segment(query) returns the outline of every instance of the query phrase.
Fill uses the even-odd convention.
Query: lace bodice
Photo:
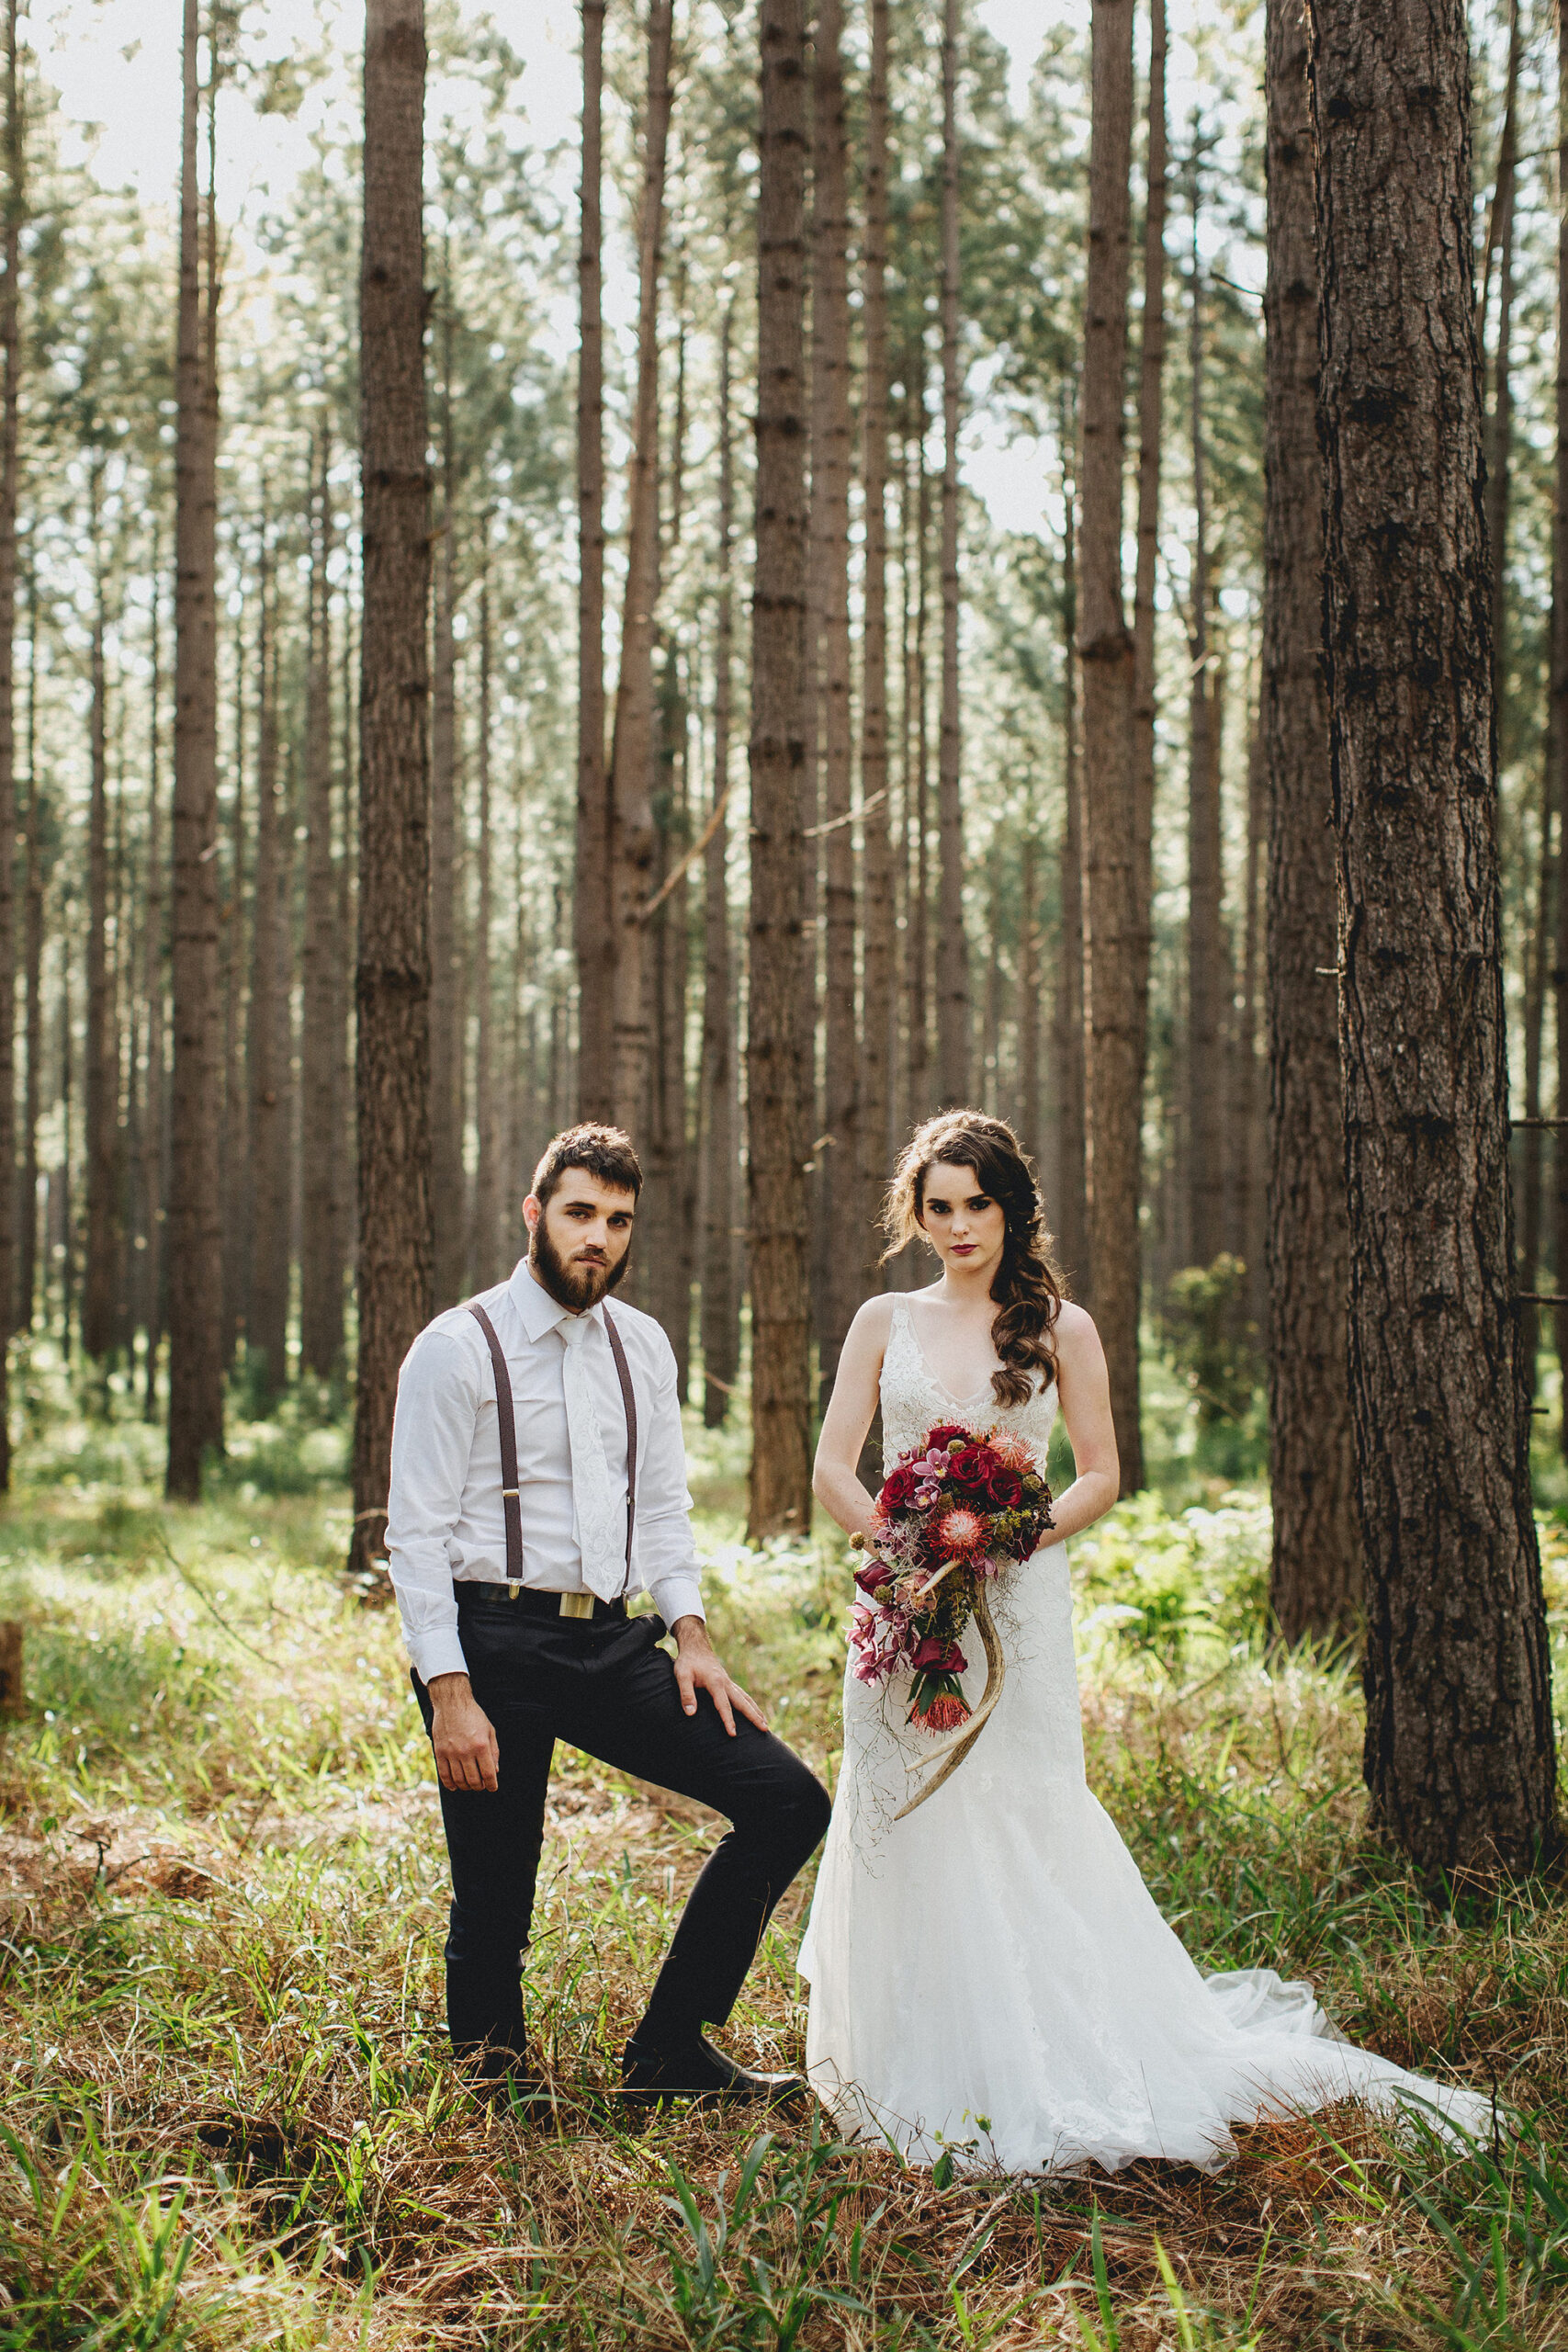
[[[1014,1432],[1032,1447],[1043,1470],[1059,1401],[1056,1384],[1036,1390],[1022,1407],[999,1407],[988,1379],[967,1398],[956,1397],[935,1377],[919,1341],[909,1306],[902,1299],[895,1301],[880,1382],[885,1476],[900,1454],[924,1438],[935,1422],[956,1419],[982,1432],[1002,1428]]]

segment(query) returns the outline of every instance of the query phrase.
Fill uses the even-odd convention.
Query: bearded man
[[[798,2076],[751,2074],[712,2045],[702,2028],[725,2023],[776,1902],[826,1831],[829,1799],[808,1768],[768,1730],[760,1709],[726,1672],[706,1634],[693,1536],[672,1347],[652,1317],[606,1299],[626,1273],[642,1173],[630,1139],[618,1128],[584,1124],[554,1137],[538,1163],[524,1209],[530,1248],[507,1282],[440,1316],[418,1337],[399,1374],[387,1544],[419,1702],[434,1753],[454,1891],[446,1951],[448,2023],[455,2053],[527,2098],[540,2088],[527,2061],[522,1987],[553,1747],[558,1737],[614,1767],[704,1803],[730,1820],[693,1890],[621,2068],[629,2098],[781,2098],[803,2088]],[[658,1613],[627,1614],[627,1599],[646,1587]],[[676,1657],[658,1645],[669,1627]]]

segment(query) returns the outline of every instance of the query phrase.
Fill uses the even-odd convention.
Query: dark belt
[[[460,1611],[465,1603],[501,1604],[530,1616],[570,1623],[605,1622],[625,1619],[628,1612],[624,1597],[607,1601],[589,1594],[551,1591],[498,1580],[465,1579],[455,1583],[454,1590]]]

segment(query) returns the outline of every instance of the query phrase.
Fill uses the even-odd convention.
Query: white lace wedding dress
[[[834,1812],[798,1969],[811,1982],[807,2070],[845,2134],[892,2143],[915,2162],[931,2163],[947,2148],[961,2166],[1031,2174],[1161,2157],[1213,2168],[1233,2154],[1232,2123],[1356,2096],[1386,2109],[1415,2099],[1483,2135],[1491,2130],[1491,2103],[1474,2093],[1435,2084],[1340,2041],[1307,1986],[1260,1968],[1203,1978],[1154,1904],[1126,1848],[1085,1781],[1067,1558],[1056,1544],[998,1578],[991,1603],[1007,1660],[1005,1691],[974,1748],[945,1784],[904,1821],[893,1817],[920,1781],[905,1768],[931,1752],[931,1736],[905,1726],[908,1675],[875,1690],[846,1675],[843,1756]],[[880,1384],[886,1468],[941,1419],[1015,1430],[1043,1461],[1057,1403],[1055,1385],[1019,1409],[998,1409],[989,1388],[960,1400],[933,1379],[906,1304],[896,1304]],[[972,1705],[985,1684],[984,1652],[971,1628],[964,1688]]]

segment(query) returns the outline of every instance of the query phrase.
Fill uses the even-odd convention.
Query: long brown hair
[[[1004,1212],[1005,1234],[1001,1259],[990,1294],[1000,1308],[991,1334],[1002,1366],[992,1376],[993,1396],[1001,1406],[1021,1406],[1034,1393],[1036,1373],[1043,1388],[1056,1376],[1053,1332],[1063,1299],[1063,1276],[1055,1262],[1033,1168],[1010,1125],[976,1110],[946,1111],[927,1120],[915,1131],[898,1160],[886,1197],[882,1221],[889,1240],[883,1261],[895,1255],[921,1229],[926,1178],[932,1165],[944,1163],[974,1170],[978,1189],[995,1200]]]

